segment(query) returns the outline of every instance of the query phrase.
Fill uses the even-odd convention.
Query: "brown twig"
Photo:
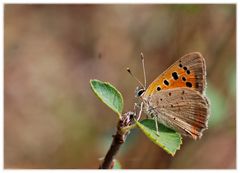
[[[135,113],[131,112],[126,112],[119,121],[117,125],[117,131],[115,135],[113,135],[113,138],[112,143],[105,157],[103,162],[99,167],[99,169],[111,169],[114,165],[113,160],[115,156],[119,150],[121,145],[125,142],[126,138],[129,133],[129,130],[126,131],[122,130],[126,127],[130,127],[133,123],[134,122],[133,119],[135,115]]]

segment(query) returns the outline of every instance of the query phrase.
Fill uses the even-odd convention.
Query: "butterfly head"
[[[142,94],[144,94],[146,89],[145,88],[141,86],[137,86],[135,92],[135,97],[139,98],[140,97],[144,95]]]

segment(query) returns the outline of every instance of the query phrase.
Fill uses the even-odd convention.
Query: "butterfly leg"
[[[138,106],[137,103],[134,103],[134,111],[136,114]]]
[[[141,117],[141,116],[143,108],[143,102],[141,102],[140,110],[137,118],[137,122]],[[135,105],[134,108],[136,105],[135,103]]]
[[[157,135],[159,135],[158,126],[157,116],[154,116],[155,125],[157,133]]]

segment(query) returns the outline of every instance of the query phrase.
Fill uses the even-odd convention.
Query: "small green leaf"
[[[112,169],[121,169],[122,167],[119,161],[115,159],[113,160],[114,164]]]
[[[136,122],[137,125],[149,139],[162,148],[168,153],[172,155],[173,156],[175,155],[176,151],[180,149],[180,145],[182,144],[182,139],[181,135],[173,130],[168,128],[163,125],[158,123],[158,133],[160,134],[157,134],[155,122],[153,119],[146,119],[140,122]]]
[[[103,102],[115,112],[117,113],[120,118],[123,110],[123,98],[120,92],[113,86],[110,83],[104,82],[97,80],[90,80],[90,83],[91,87],[94,92],[98,97]]]

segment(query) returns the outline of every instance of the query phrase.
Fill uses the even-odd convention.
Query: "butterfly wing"
[[[185,56],[182,57],[171,66],[154,80],[149,86],[146,91],[144,95],[146,97],[154,94],[161,90],[173,88],[183,87],[187,87],[199,92],[203,94],[205,89],[206,83],[206,68],[205,61],[203,57],[200,53],[196,52],[185,55]]]
[[[207,128],[207,125],[209,105],[206,97],[202,95],[198,92],[188,88],[178,88],[163,90],[159,92],[154,94],[148,98],[147,102],[147,109],[148,115],[152,117],[156,116],[159,122],[179,132],[184,135],[191,137],[194,139],[199,139],[202,135],[202,131]]]

